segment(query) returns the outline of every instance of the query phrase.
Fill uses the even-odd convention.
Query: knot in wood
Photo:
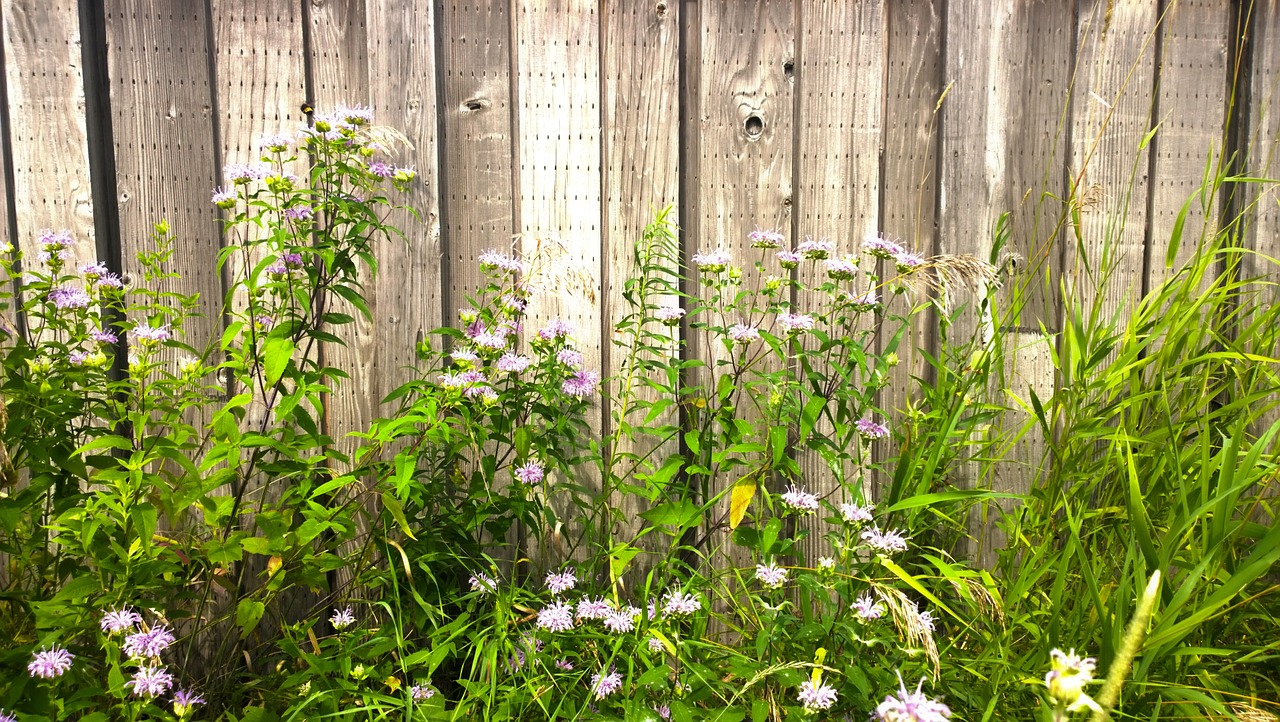
[[[746,118],[744,124],[744,132],[748,140],[754,141],[759,139],[763,132],[764,128],[764,120],[758,115],[753,113]]]
[[[483,98],[471,98],[464,101],[461,105],[463,112],[477,112],[488,108],[491,104],[490,100]]]
[[[655,14],[660,18],[665,18],[669,12],[669,8],[666,2],[658,2],[655,7]]]

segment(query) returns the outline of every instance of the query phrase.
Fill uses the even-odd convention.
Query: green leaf
[[[411,539],[417,540],[404,513],[400,501],[394,496],[385,491],[381,496],[384,507],[392,516],[403,533]]]
[[[265,377],[265,381],[268,386],[273,386],[278,383],[291,360],[296,347],[290,339],[272,337],[267,339],[263,352],[264,358],[263,368]]]
[[[236,624],[240,627],[242,638],[247,636],[259,623],[265,611],[265,606],[263,602],[251,599],[241,599],[237,606],[236,617]]]
[[[817,395],[815,395],[806,402],[801,414],[798,440],[801,445],[807,440],[827,402],[827,398]]]

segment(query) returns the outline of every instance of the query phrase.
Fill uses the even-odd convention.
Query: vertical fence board
[[[3,10],[5,70],[8,96],[17,237],[14,241],[25,253],[29,270],[42,268],[36,257],[38,231],[42,229],[69,229],[76,241],[72,248],[75,260],[71,268],[97,259],[89,169],[80,32],[77,3],[72,0],[6,0]]]
[[[605,377],[623,373],[628,362],[624,349],[611,344],[613,327],[632,310],[623,296],[626,281],[638,275],[633,249],[656,210],[679,201],[678,136],[670,131],[679,121],[680,4],[676,3],[653,5],[609,2],[602,17],[604,132],[603,154],[605,219],[603,250],[605,254],[603,346]],[[620,473],[659,467],[667,455],[679,451],[676,441],[662,445],[649,438],[631,440],[618,434],[617,454],[635,454],[645,462],[619,461],[615,469]],[[638,513],[650,506],[641,496],[621,495],[616,503],[626,523],[615,531],[618,540],[629,541],[640,528]],[[656,394],[640,387],[640,377],[629,383],[625,380],[611,387],[610,395],[617,400],[629,385],[636,400],[653,401]],[[662,414],[646,425],[676,424],[678,420],[674,411]],[[677,331],[667,332],[669,356],[678,357]],[[637,412],[622,419],[631,425],[642,425],[645,415]],[[679,305],[678,297],[654,299],[664,305]],[[647,332],[664,333],[668,328],[648,325]],[[642,570],[650,565],[639,559],[632,567]],[[612,419],[606,419],[607,429],[616,429]],[[626,482],[636,480],[630,473]]]
[[[882,210],[881,228],[908,248],[928,258],[937,252],[938,105],[944,89],[942,43],[944,31],[941,0],[909,0],[887,3],[888,49],[885,97],[884,152],[881,186]],[[908,402],[914,397],[915,377],[929,378],[931,373],[920,351],[936,354],[935,313],[925,309],[906,328],[898,352],[902,362],[892,370],[889,383],[881,394],[880,404],[891,427],[900,428]],[[889,313],[906,313],[910,304],[920,304],[925,298],[911,294],[889,306]],[[896,331],[895,321],[884,321],[880,333]]]
[[[417,176],[408,194],[392,194],[394,204],[407,204],[417,210],[420,221],[404,210],[392,214],[389,221],[405,232],[405,238],[381,242],[375,250],[380,266],[378,278],[371,283],[373,325],[360,327],[367,365],[357,370],[367,376],[368,402],[374,405],[413,375],[409,370],[416,362],[416,344],[439,325],[441,317],[441,260],[436,108],[435,15],[431,6],[404,0],[371,4],[368,19],[370,36],[369,65],[373,105],[378,123],[403,131],[413,148],[399,151],[395,161],[400,166],[414,166]]]
[[[797,56],[795,63],[797,90],[795,130],[797,148],[794,208],[795,236],[829,237],[835,244],[837,255],[860,254],[861,241],[879,226],[879,186],[882,101],[886,39],[884,6],[876,0],[853,3],[842,0],[804,0],[799,4]],[[838,478],[818,453],[799,449],[797,456],[805,489],[821,497],[840,503]],[[820,531],[826,526],[819,516],[802,521],[811,529],[803,544],[805,560],[814,565],[819,555],[832,552]],[[817,287],[827,280],[821,263],[801,265],[798,278],[802,283]],[[847,484],[858,485],[871,459],[857,459],[853,467],[841,470]],[[816,312],[829,300],[815,295],[795,299],[801,312]],[[857,295],[870,288],[871,277],[860,272],[856,281],[843,283],[841,287]],[[820,433],[832,433],[829,423],[820,422]],[[861,330],[873,331],[868,321]]]
[[[1249,24],[1252,30],[1252,73],[1248,80],[1251,102],[1248,119],[1247,173],[1255,177],[1275,179],[1280,177],[1280,0],[1257,0]],[[1273,259],[1280,258],[1280,183],[1246,186],[1247,199],[1253,205],[1242,243],[1245,248]],[[1247,253],[1243,260],[1245,277],[1272,275],[1279,270],[1274,262]]]
[[[766,273],[783,273],[771,253],[750,248],[748,233],[758,226],[788,230],[791,224],[794,108],[794,92],[786,71],[787,61],[794,62],[794,21],[792,4],[775,0],[735,3],[707,3],[701,7],[700,42],[698,126],[700,136],[697,185],[689,190],[699,196],[697,215],[687,220],[697,228],[695,235],[700,248],[690,248],[691,254],[723,247],[744,270],[744,288],[759,287],[762,282],[750,264],[763,255]],[[701,338],[691,340],[691,352],[711,365],[725,355],[724,347]],[[769,329],[772,318],[727,319],[727,324],[747,323]],[[729,502],[727,495],[722,505],[711,512],[713,522],[728,518]],[[737,479],[720,474],[711,495],[722,492]],[[750,409],[768,400],[752,399],[740,392],[739,409]],[[727,542],[726,535],[718,532],[711,536],[711,549]],[[748,561],[736,550],[730,556],[740,565]],[[738,413],[759,421],[758,412]],[[749,353],[760,353],[754,345]]]
[[[987,5],[982,13],[949,5],[947,52],[948,77],[955,83],[943,109],[940,251],[951,254],[969,253],[985,260],[991,256],[994,230],[1001,212],[1010,212],[1008,251],[1019,254],[1031,269],[1049,267],[1052,221],[1059,210],[1041,199],[1062,195],[1065,130],[1060,123],[1067,98],[1070,51],[1069,9],[1060,3],[1008,3]],[[1024,397],[1028,383],[1039,391],[1053,387],[1053,370],[1047,353],[1023,352],[1044,342],[1037,333],[1023,333],[1011,328],[1005,337],[1013,344],[1005,358],[1011,391]],[[1022,439],[993,479],[975,480],[967,466],[961,484],[987,484],[1000,491],[1025,491],[1043,452],[1043,439],[1034,431]],[[999,303],[1022,304],[1020,323],[1035,329],[1041,322],[1051,327],[1057,318],[1048,294],[1034,283],[1021,298],[1002,292]],[[976,331],[986,340],[994,319],[977,317],[976,298],[962,291],[953,299],[971,306],[952,328],[952,340],[963,343]],[[971,531],[984,551],[999,542],[993,519],[971,524]],[[1005,417],[1006,431],[1015,430],[1025,419],[1016,412]],[[1036,363],[1035,367],[1017,368],[1019,363]]]
[[[1103,269],[1114,268],[1115,281],[1108,284],[1100,309],[1108,317],[1121,313],[1141,291],[1145,249],[1144,242],[1150,149],[1139,147],[1151,124],[1156,17],[1156,4],[1140,0],[1125,0],[1115,3],[1081,0],[1078,5],[1078,58],[1071,113],[1072,130],[1070,171],[1080,207],[1082,242],[1066,247],[1064,270],[1078,297],[1086,303],[1097,295]]]
[[[217,157],[212,118],[212,93],[209,74],[208,21],[203,4],[174,0],[143,0],[124,7],[108,7],[106,15],[109,68],[122,253],[125,270],[136,273],[135,253],[151,248],[152,225],[163,219],[169,222],[177,237],[177,249],[170,266],[183,276],[180,284],[165,282],[164,289],[200,294],[202,318],[193,319],[186,329],[186,337],[197,349],[218,340],[221,330],[222,285],[216,266],[220,235],[209,193],[217,184]]]
[[[441,4],[439,68],[441,129],[440,203],[442,219],[443,321],[457,323],[457,310],[468,305],[467,299],[484,283],[475,258],[487,248],[509,249],[512,243],[513,221],[512,115],[510,89],[511,58],[509,10],[505,4],[490,5],[464,0],[447,0]]]
[[[1230,36],[1231,7],[1227,0],[1179,0],[1170,6],[1162,23],[1162,51],[1159,57],[1157,115],[1152,122],[1161,124],[1152,143],[1151,210],[1149,221],[1147,289],[1156,287],[1195,254],[1197,246],[1216,232],[1217,199],[1212,192],[1201,196],[1191,202],[1172,269],[1166,267],[1165,260],[1172,232],[1183,203],[1202,185],[1210,155],[1214,153],[1212,176],[1223,154],[1226,102],[1224,95],[1228,88],[1228,44]],[[1207,204],[1215,204],[1206,215]]]
[[[515,22],[518,118],[516,150],[518,192],[516,212],[522,255],[538,269],[529,280],[533,291],[525,324],[530,335],[553,318],[563,318],[574,327],[573,341],[584,356],[583,369],[601,370],[602,320],[599,301],[602,257],[600,58],[600,20],[593,3],[586,0],[530,1],[517,4]],[[575,484],[596,491],[599,481],[595,466],[584,464],[571,471]],[[569,539],[579,530],[577,509],[557,503],[556,508]],[[586,417],[594,434],[602,430],[602,408],[594,394]],[[550,566],[559,563],[564,550],[555,550],[543,561]],[[575,271],[591,276],[586,288],[571,279]],[[560,279],[569,280],[568,286],[556,286]]]

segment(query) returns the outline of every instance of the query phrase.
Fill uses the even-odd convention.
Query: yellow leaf
[[[394,676],[389,676],[383,683],[394,692],[398,692],[402,685],[401,680]]]
[[[732,491],[729,523],[730,529],[735,529],[741,522],[745,515],[746,511],[756,492],[756,483],[749,477],[742,477],[735,485]]]
[[[267,570],[269,575],[274,575],[280,568],[282,564],[282,558],[279,556],[271,556],[267,564]]]

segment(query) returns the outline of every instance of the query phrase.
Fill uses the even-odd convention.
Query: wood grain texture
[[[166,283],[165,289],[200,294],[203,317],[190,320],[185,330],[188,341],[199,349],[217,340],[221,331],[222,284],[215,264],[220,243],[216,209],[210,202],[211,189],[218,184],[218,149],[214,134],[208,38],[209,28],[204,4],[179,0],[143,0],[126,6],[113,4],[106,11],[108,51],[122,256],[126,271],[137,272],[134,256],[139,249],[150,249],[153,224],[167,219],[179,239],[171,267],[182,275],[180,284]]]
[[[451,0],[441,4],[440,65],[437,71],[441,102],[440,112],[441,134],[440,200],[442,224],[442,304],[445,323],[456,324],[458,309],[468,306],[467,297],[477,292],[484,282],[475,258],[486,249],[510,249],[514,231],[511,74],[510,19],[506,4]]]
[[[671,130],[679,126],[680,5],[676,3],[658,5],[610,2],[602,10],[601,40],[603,51],[601,87],[604,112],[603,141],[605,227],[602,242],[605,263],[603,283],[603,376],[621,375],[628,367],[627,349],[612,344],[614,326],[633,311],[622,295],[628,280],[639,275],[633,250],[657,210],[679,202],[680,188],[678,135]],[[662,444],[644,436],[633,440],[622,434],[613,453],[637,455],[645,461],[618,460],[615,473],[628,473],[623,483],[635,482],[631,469],[656,470],[670,454],[679,452],[678,441]],[[620,494],[615,504],[625,522],[613,530],[616,541],[630,541],[642,526],[638,514],[651,505],[641,496]],[[619,381],[610,388],[610,397],[621,402],[624,387],[630,385],[637,400],[655,401],[657,394],[638,387],[639,379]],[[679,356],[678,331],[650,323],[645,330],[667,336],[667,356]],[[633,579],[642,579],[650,563],[642,557],[633,562]],[[678,415],[673,411],[661,415],[645,425],[676,424]],[[628,413],[628,424],[643,425],[646,413]],[[655,303],[678,306],[679,298],[654,298]],[[617,430],[616,420],[606,418],[611,435]],[[652,550],[657,539],[650,536],[644,547]]]
[[[3,4],[5,69],[8,97],[17,235],[13,242],[25,252],[29,269],[43,268],[36,259],[38,232],[42,229],[69,229],[75,239],[73,272],[78,265],[98,260],[89,169],[80,32],[77,4],[74,0],[6,0]]]
[[[1280,176],[1280,0],[1259,0],[1254,6],[1254,14],[1249,23],[1252,30],[1252,70],[1249,82],[1250,101],[1246,157],[1246,171],[1256,177],[1276,179]],[[1280,259],[1280,184],[1251,184],[1245,189],[1251,210],[1242,242],[1243,246],[1269,258],[1246,254],[1243,261],[1245,277],[1274,275],[1277,271],[1276,261],[1267,259]]]
[[[1225,0],[1178,0],[1169,6],[1161,23],[1161,52],[1159,57],[1157,110],[1154,121],[1160,125],[1151,147],[1151,206],[1148,241],[1148,269],[1144,289],[1153,289],[1193,256],[1199,245],[1210,240],[1217,229],[1218,199],[1211,193],[1191,201],[1172,269],[1165,262],[1173,228],[1183,205],[1204,183],[1207,163],[1213,163],[1208,172],[1211,178],[1222,161],[1225,145],[1226,93],[1229,87],[1228,44],[1230,40],[1231,4]]]
[[[514,20],[516,83],[518,114],[516,145],[517,179],[516,217],[521,254],[536,270],[530,275],[531,297],[525,323],[529,335],[556,317],[573,325],[572,342],[583,355],[583,369],[601,370],[602,318],[600,301],[602,269],[602,214],[600,17],[590,0],[531,0],[517,4]],[[566,538],[575,539],[583,515],[562,495],[552,499]],[[594,464],[581,464],[572,470],[572,483],[598,494],[600,477]],[[603,405],[595,394],[585,415],[593,436],[603,429]],[[576,282],[558,288],[550,284],[578,273],[591,277],[586,288]],[[565,550],[548,550],[544,563],[558,565]],[[570,549],[568,553],[579,556],[589,550]]]
[[[748,235],[754,228],[780,229],[789,236],[793,198],[794,126],[794,87],[785,68],[795,60],[795,21],[793,4],[774,0],[727,3],[707,2],[700,7],[699,32],[698,95],[695,130],[700,136],[695,175],[684,180],[699,198],[696,213],[685,221],[695,229],[689,254],[724,248],[744,270],[743,289],[759,288],[765,275],[783,273],[772,253],[750,248]],[[690,354],[714,366],[716,360],[727,356],[717,340],[714,345],[704,338],[690,337]],[[735,565],[744,566],[751,561],[744,551],[731,546],[726,533],[718,531],[710,536],[710,550],[724,545]],[[737,416],[750,420],[761,418],[754,408],[768,401],[741,396]],[[715,477],[711,495],[719,494],[735,482],[736,476],[721,473]],[[712,521],[727,520],[729,503],[727,495],[722,505],[708,513]],[[769,328],[772,318],[728,319],[727,324],[742,322]],[[758,258],[765,263],[765,274],[755,273],[751,264]],[[754,508],[764,508],[758,497]],[[708,383],[702,378],[695,378],[695,383]]]
[[[1078,5],[1078,60],[1071,106],[1072,155],[1069,169],[1081,207],[1081,242],[1065,247],[1064,275],[1085,305],[1098,296],[1107,269],[1115,276],[1101,293],[1100,310],[1107,318],[1125,312],[1142,289],[1150,148],[1140,147],[1150,127],[1154,82],[1156,5],[1142,0],[1126,0],[1114,3],[1082,0]]]
[[[889,37],[885,89],[884,157],[880,189],[882,209],[881,229],[924,257],[937,254],[938,103],[944,89],[942,44],[944,33],[943,3],[939,0],[911,0],[885,4]],[[932,378],[932,373],[921,352],[936,354],[936,314],[927,308],[911,319],[898,348],[900,363],[891,372],[889,383],[880,395],[879,404],[892,428],[900,428],[910,399],[917,398],[915,378]],[[910,295],[893,301],[881,326],[881,343],[898,330],[900,322],[893,315],[906,316],[911,307],[927,301],[922,295]],[[877,449],[883,456],[892,453],[890,449]]]
[[[797,56],[795,62],[796,107],[795,128],[795,188],[793,208],[793,237],[829,237],[840,255],[860,255],[860,243],[879,229],[880,146],[883,132],[882,101],[887,39],[885,7],[880,1],[804,0],[798,4]],[[817,452],[797,450],[803,488],[834,503],[862,500],[846,498],[837,474]],[[818,557],[834,554],[821,532],[827,525],[818,515],[799,521],[810,532],[802,544],[802,558],[813,566]],[[857,439],[863,456],[839,471],[846,489],[857,490],[870,482],[871,448]],[[810,287],[819,286],[828,280],[821,264],[803,264],[798,270],[798,280]],[[825,294],[802,293],[794,301],[801,312],[815,312],[830,299]],[[856,280],[842,284],[844,289],[858,296],[872,287],[874,278],[861,272]],[[875,319],[866,317],[858,330],[874,348]],[[831,424],[822,419],[817,433],[832,434]],[[863,266],[871,267],[870,259],[863,258]],[[844,333],[833,327],[831,333]]]
[[[976,335],[984,345],[990,342],[997,321],[1005,324],[1006,343],[1020,346],[1025,342],[1016,327],[1055,326],[1057,313],[1041,277],[1056,278],[1051,230],[1061,209],[1048,199],[1061,196],[1066,131],[1061,121],[1068,96],[1070,45],[1070,10],[1060,2],[987,4],[979,10],[948,5],[946,56],[947,77],[954,84],[943,107],[939,251],[949,254],[969,254],[985,260],[991,257],[998,216],[1010,212],[1010,236],[1007,251],[1021,256],[1028,275],[1005,284],[1026,287],[1025,294],[997,294],[999,320],[988,312],[978,313],[976,297],[955,300],[970,306],[951,328],[950,342],[964,344]],[[1016,451],[1027,458],[1011,458],[992,479],[980,479],[975,465],[961,464],[955,476],[959,486],[989,485],[1000,491],[1026,491],[1044,443],[1035,428]],[[1006,348],[1006,375],[1016,383],[1010,390],[1025,397],[1026,386],[1053,389],[1052,366],[1019,367],[1026,356]],[[971,532],[980,542],[989,535],[993,519],[971,518]],[[1018,429],[1023,418],[1012,410],[1002,419],[1006,432]],[[991,388],[987,392],[1004,403],[1003,389]]]

